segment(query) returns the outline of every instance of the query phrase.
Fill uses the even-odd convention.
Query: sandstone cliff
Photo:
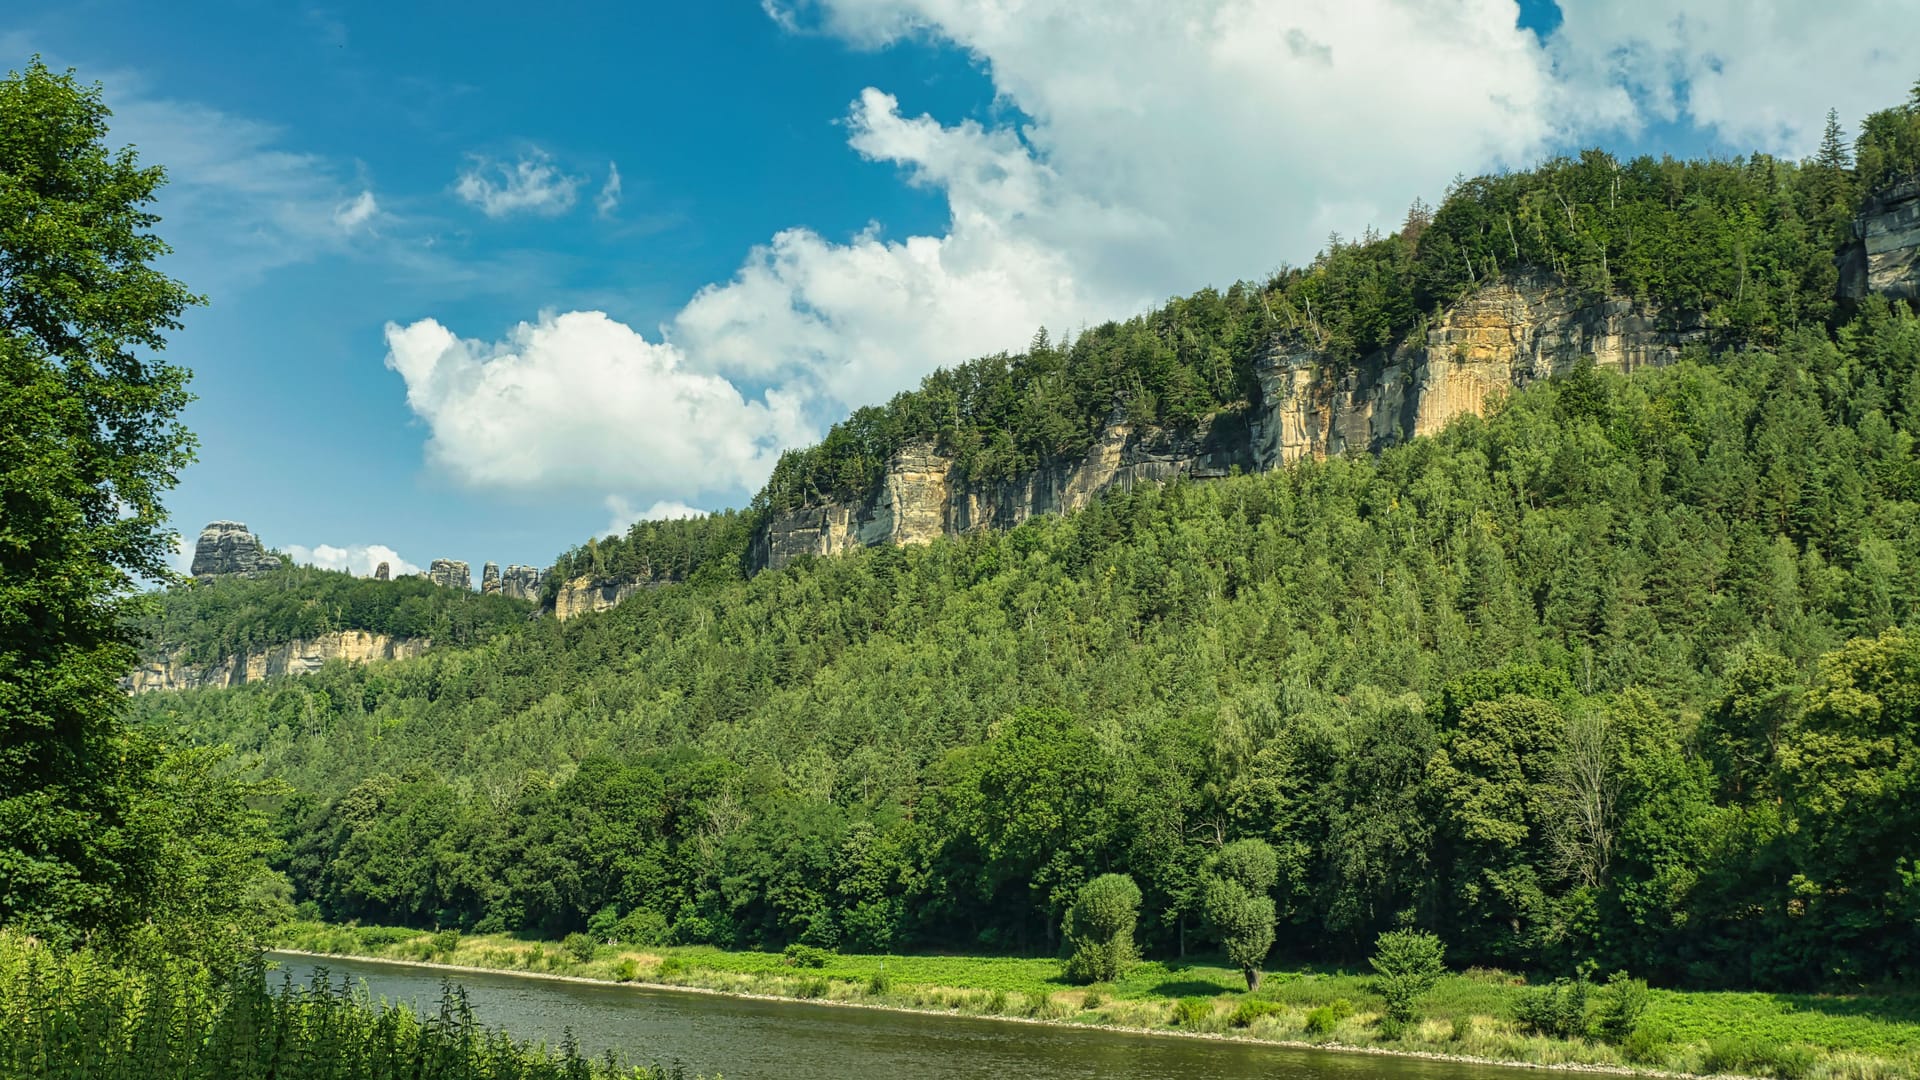
[[[286,675],[304,675],[318,670],[332,659],[351,663],[410,658],[423,653],[430,642],[417,638],[393,638],[386,635],[350,630],[323,634],[311,639],[300,639],[247,654],[229,656],[214,664],[195,665],[185,662],[177,653],[162,660],[151,661],[138,668],[121,684],[131,692],[220,688]]]
[[[206,525],[198,537],[190,570],[194,577],[259,574],[279,569],[282,565],[279,559],[267,551],[255,535],[248,531],[244,523],[232,521],[215,521]]]
[[[755,538],[755,565],[777,569],[803,554],[831,555],[874,544],[926,543],[939,536],[1017,525],[1035,515],[1079,509],[1101,493],[1142,483],[1274,468],[1304,458],[1380,449],[1415,436],[1431,434],[1459,415],[1483,414],[1490,400],[1510,389],[1569,369],[1586,356],[1601,368],[1622,371],[1673,362],[1686,345],[1705,340],[1699,327],[1664,327],[1657,311],[1627,300],[1588,302],[1552,280],[1534,277],[1485,286],[1444,313],[1421,338],[1342,369],[1299,340],[1278,339],[1256,365],[1260,396],[1241,410],[1216,415],[1186,433],[1137,428],[1117,418],[1107,424],[1083,457],[1049,463],[1010,481],[976,484],[958,475],[952,461],[927,444],[907,447],[896,454],[876,492],[858,502],[828,502],[772,515]]]
[[[662,582],[633,580],[616,578],[598,578],[588,575],[563,582],[555,593],[554,615],[562,621],[578,615],[610,609],[644,589],[658,587]]]
[[[501,593],[509,598],[539,602],[546,573],[542,568],[511,563],[502,573],[499,584]]]
[[[446,587],[471,591],[472,585],[469,564],[463,561],[446,559],[434,559],[425,576],[435,584]]]
[[[1854,223],[1854,242],[1841,256],[1841,292],[1846,298],[1859,300],[1872,291],[1908,301],[1920,300],[1920,178],[1894,186],[1869,202]]]

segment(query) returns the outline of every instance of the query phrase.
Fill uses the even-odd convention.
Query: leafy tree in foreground
[[[1216,857],[1203,893],[1203,912],[1231,963],[1242,970],[1250,992],[1258,988],[1261,976],[1260,967],[1275,940],[1276,908],[1270,893],[1278,877],[1278,859],[1272,847],[1264,840],[1248,839],[1226,845]]]
[[[169,544],[160,497],[191,457],[192,438],[179,423],[188,372],[156,358],[184,310],[199,299],[151,265],[169,249],[150,229],[157,219],[148,210],[164,172],[105,146],[108,114],[99,91],[36,62],[0,81],[0,417],[0,656],[0,922],[58,941],[142,931],[167,936],[173,946],[216,953],[253,933],[271,897],[258,892],[269,839],[264,820],[241,801],[253,789],[215,779],[215,753],[177,754],[124,724],[119,683],[135,656],[129,626],[136,577],[166,579]]]
[[[1140,891],[1129,875],[1110,873],[1096,878],[1081,889],[1065,920],[1065,936],[1071,953],[1066,966],[1067,978],[1077,982],[1111,981],[1122,976],[1139,956],[1134,938],[1141,898]]]
[[[1444,971],[1444,945],[1437,936],[1424,931],[1397,930],[1379,934],[1370,964],[1379,975],[1378,988],[1386,1003],[1385,1020],[1390,1034],[1395,1034],[1417,1018],[1416,1002],[1430,991]]]

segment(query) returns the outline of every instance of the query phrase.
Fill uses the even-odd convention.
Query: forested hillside
[[[1916,862],[1920,640],[1901,633],[1920,599],[1920,320],[1876,299],[1843,326],[1783,328],[1773,344],[1624,377],[1588,370],[1519,392],[1494,414],[1374,457],[1305,462],[1274,473],[1140,490],[1019,529],[645,591],[602,616],[519,625],[469,649],[217,693],[148,696],[131,705],[142,719],[238,746],[243,767],[295,785],[278,814],[297,897],[323,916],[431,926],[595,931],[636,940],[1049,950],[1074,889],[1103,872],[1129,872],[1144,893],[1141,936],[1154,951],[1203,942],[1195,896],[1200,866],[1222,841],[1259,836],[1281,852],[1279,953],[1356,956],[1379,930],[1408,922],[1440,932],[1454,960],[1566,973],[1587,962],[1677,982],[1779,986],[1912,978],[1920,952]]]
[[[155,594],[134,625],[149,654],[166,652],[187,663],[205,664],[297,639],[308,639],[334,631],[357,630],[399,638],[429,638],[446,645],[474,644],[531,616],[534,605],[503,596],[442,587],[417,576],[387,581],[356,577],[345,572],[290,565],[281,570],[255,575],[235,575],[195,580]]]

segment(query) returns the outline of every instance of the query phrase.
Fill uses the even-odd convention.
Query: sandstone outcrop
[[[198,578],[234,575],[253,575],[280,569],[282,564],[278,558],[267,551],[255,535],[248,531],[244,523],[232,521],[215,521],[206,525],[198,536],[190,573]]]
[[[1488,285],[1457,303],[1418,339],[1347,366],[1335,365],[1302,340],[1277,338],[1255,368],[1261,396],[1243,409],[1216,414],[1186,432],[1136,427],[1117,417],[1108,421],[1085,455],[1050,463],[1007,481],[971,483],[933,445],[911,445],[895,454],[878,488],[864,500],[824,502],[772,515],[755,538],[754,562],[762,568],[778,568],[803,555],[832,555],[869,545],[925,543],[939,536],[1014,526],[1036,515],[1076,510],[1106,491],[1181,477],[1220,477],[1237,468],[1251,472],[1351,451],[1376,451],[1411,437],[1435,433],[1456,416],[1483,414],[1490,400],[1514,388],[1570,369],[1584,357],[1602,368],[1623,371],[1674,362],[1687,345],[1706,340],[1698,326],[1668,325],[1649,307],[1626,300],[1585,301],[1552,279],[1532,277]]]
[[[561,621],[583,614],[606,610],[615,606],[644,589],[656,587],[664,582],[598,577],[586,575],[563,582],[556,591],[554,614]]]
[[[286,675],[302,675],[317,671],[330,661],[338,660],[350,663],[411,658],[424,652],[430,641],[422,638],[395,638],[363,631],[348,630],[328,633],[248,653],[228,656],[213,664],[188,664],[179,653],[137,667],[121,685],[132,693],[226,687]]]
[[[1920,177],[1896,185],[1867,202],[1854,224],[1854,240],[1841,257],[1841,294],[1855,301],[1875,292],[1897,299],[1920,302]]]
[[[511,563],[500,576],[500,592],[510,598],[531,601],[539,601],[544,581],[544,570],[541,568]]]
[[[502,592],[501,576],[498,564],[491,562],[486,562],[483,566],[481,589],[482,594],[493,594]]]
[[[378,564],[373,575],[375,580],[380,581],[386,581],[390,580],[390,570],[388,562],[383,561]]]
[[[435,584],[444,587],[471,590],[472,586],[469,564],[463,561],[444,559],[434,559],[430,565],[425,577]]]

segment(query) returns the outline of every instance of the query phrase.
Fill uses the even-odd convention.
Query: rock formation
[[[443,587],[471,590],[472,586],[469,564],[463,561],[444,559],[434,559],[425,575],[432,582]]]
[[[382,560],[376,568],[373,576],[376,581],[386,581],[390,580],[390,570],[388,562]]]
[[[555,596],[555,616],[562,621],[578,615],[612,608],[638,592],[668,583],[663,581],[644,581],[616,578],[598,578],[588,575],[565,581],[559,586]]]
[[[486,562],[483,566],[481,588],[482,594],[493,594],[502,592],[502,585],[501,576],[498,564],[491,562]]]
[[[1841,256],[1841,294],[1856,301],[1875,291],[1897,299],[1920,301],[1920,179],[1915,179],[1893,186],[1868,202],[1853,225],[1854,241]]]
[[[1663,327],[1657,311],[1627,300],[1582,302],[1573,291],[1543,276],[1492,284],[1463,299],[1434,323],[1423,340],[1407,342],[1342,369],[1298,339],[1277,339],[1256,366],[1261,396],[1243,410],[1216,414],[1186,432],[1136,427],[1115,416],[1082,457],[1049,463],[1012,480],[970,484],[933,445],[906,446],[894,456],[876,492],[857,502],[826,502],[772,515],[755,538],[754,563],[763,568],[780,568],[803,554],[832,555],[869,545],[922,543],[975,529],[1012,527],[1036,515],[1076,510],[1104,491],[1180,477],[1221,477],[1233,469],[1260,470],[1355,450],[1377,451],[1407,438],[1434,433],[1459,415],[1482,414],[1491,398],[1536,379],[1566,371],[1587,356],[1599,367],[1622,371],[1673,362],[1687,344],[1705,341],[1700,327]],[[612,584],[598,584],[599,595],[611,598]]]
[[[510,598],[532,601],[539,601],[544,580],[544,572],[541,568],[515,564],[506,567],[500,579],[500,592]]]
[[[304,675],[318,670],[330,661],[339,660],[350,663],[409,658],[422,654],[430,643],[424,638],[397,638],[360,631],[352,630],[333,632],[243,654],[228,656],[213,664],[188,664],[179,653],[146,663],[121,682],[123,687],[134,693],[162,690],[221,688],[283,675]]]
[[[252,575],[279,569],[282,565],[279,559],[267,551],[255,535],[249,532],[244,523],[232,521],[215,521],[206,525],[198,537],[191,566],[191,575],[201,578],[234,575]]]

